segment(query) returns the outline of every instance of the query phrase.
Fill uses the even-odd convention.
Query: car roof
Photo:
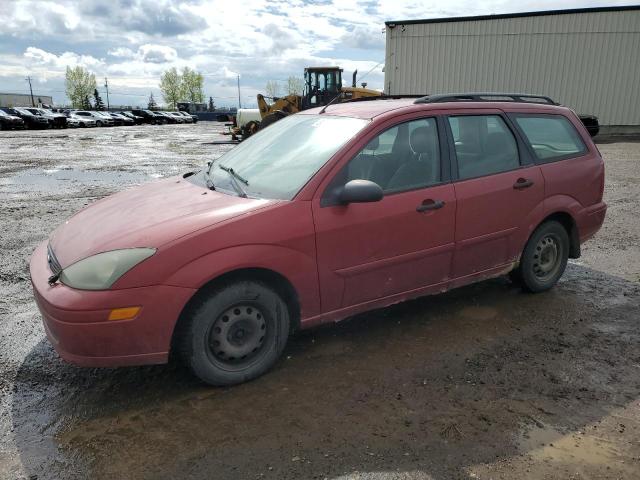
[[[421,111],[440,111],[445,110],[449,111],[473,109],[497,109],[510,112],[565,113],[570,110],[563,106],[534,103],[530,102],[513,102],[497,101],[493,102],[483,101],[460,101],[425,103],[415,103],[417,97],[409,98],[384,99],[355,101],[333,104],[326,107],[319,107],[303,111],[302,114],[319,114],[324,109],[323,114],[338,116],[345,116],[371,120],[376,117],[393,112],[394,115]]]

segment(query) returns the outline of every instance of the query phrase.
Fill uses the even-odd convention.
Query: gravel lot
[[[229,479],[273,478],[384,479],[517,478],[550,479],[640,478],[640,143],[611,143],[599,145],[607,164],[606,200],[610,208],[602,231],[583,247],[583,257],[571,262],[560,284],[552,291],[537,295],[524,294],[502,278],[370,313],[337,324],[299,333],[289,344],[283,359],[272,372],[254,382],[228,389],[205,388],[176,365],[119,369],[80,369],[61,362],[46,340],[30,288],[27,261],[35,245],[78,209],[106,195],[139,183],[188,171],[232,148],[208,143],[221,138],[222,124],[203,122],[196,125],[127,127],[77,130],[0,132],[0,427],[0,479],[149,479],[204,478]]]

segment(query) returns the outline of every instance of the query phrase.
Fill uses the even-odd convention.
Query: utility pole
[[[237,79],[238,97],[239,109],[242,108],[241,103],[241,99],[240,82],[239,75],[237,75]]]
[[[32,106],[35,107],[35,105],[33,93],[32,88],[31,77],[29,76],[25,79],[28,81],[30,88],[31,102],[32,100]]]
[[[108,85],[108,81],[106,76],[105,79],[105,85],[104,85],[106,90],[107,102],[107,112],[110,108],[109,96]]]

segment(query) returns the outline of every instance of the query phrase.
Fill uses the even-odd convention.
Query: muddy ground
[[[284,356],[271,373],[251,383],[228,389],[207,388],[177,365],[119,369],[80,369],[61,362],[47,341],[30,290],[27,261],[32,249],[73,212],[101,197],[134,184],[190,170],[231,147],[207,145],[223,127],[213,122],[192,126],[151,126],[32,132],[0,132],[0,479],[255,479],[448,479],[452,478],[509,479],[637,479],[640,472],[640,143],[609,143],[599,145],[607,164],[606,200],[610,206],[605,225],[596,238],[584,246],[582,259],[572,261],[556,289],[540,295],[523,294],[505,279],[499,279],[367,314],[341,323],[299,333],[290,341]]]

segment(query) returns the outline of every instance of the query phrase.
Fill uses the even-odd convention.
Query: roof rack
[[[424,94],[400,94],[388,95],[384,94],[379,96],[374,96],[355,98],[348,99],[340,103],[363,102],[381,100],[407,99],[416,99],[428,96]]]
[[[465,93],[428,95],[415,100],[414,104],[431,103],[456,102],[505,102],[528,103],[534,103],[554,105],[561,105],[547,96],[518,93],[496,93]]]

